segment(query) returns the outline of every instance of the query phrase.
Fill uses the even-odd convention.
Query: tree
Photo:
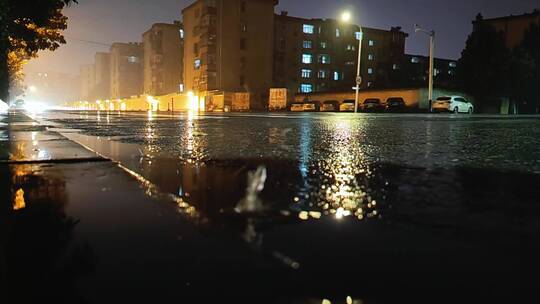
[[[61,32],[67,28],[67,18],[62,14],[62,10],[71,3],[76,3],[76,0],[34,0],[30,1],[20,0],[0,0],[0,99],[7,100],[9,96],[9,91],[10,83],[16,83],[25,60],[36,57],[40,50],[49,50],[53,51],[66,42]]]
[[[513,66],[517,67],[515,72],[512,75],[512,79],[515,79],[516,86],[512,87],[513,97],[516,98],[520,105],[524,105],[524,110],[529,112],[538,113],[540,110],[540,100],[537,87],[540,82],[540,24],[533,23],[525,33],[523,41],[513,52]]]
[[[477,104],[480,108],[491,106],[498,106],[492,102],[508,95],[508,92],[504,83],[510,67],[510,51],[506,48],[503,35],[499,33],[491,26],[482,22],[482,18],[479,14],[474,30],[468,38],[466,45],[458,64],[456,79],[460,85],[466,92],[474,97]]]

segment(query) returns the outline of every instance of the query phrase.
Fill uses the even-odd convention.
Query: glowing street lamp
[[[352,17],[351,13],[347,11],[346,11],[342,13],[341,18],[342,21],[347,23],[348,21],[349,23]]]
[[[361,71],[361,60],[362,52],[363,32],[362,28],[359,24],[360,29],[356,38],[357,38],[359,42],[358,51],[358,58],[357,69],[356,84],[355,91],[356,89],[355,101],[355,105],[354,112],[357,113],[358,111],[359,98],[359,94],[360,86],[362,82]],[[348,11],[346,11],[342,13],[341,17],[341,21],[345,23],[349,23],[352,19],[352,14]]]
[[[33,93],[37,92],[37,87],[32,85],[33,86],[29,86],[29,90],[32,94]]]

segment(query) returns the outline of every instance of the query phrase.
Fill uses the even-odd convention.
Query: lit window
[[[318,78],[323,79],[324,79],[328,76],[326,76],[327,74],[326,70],[319,70],[318,74]]]
[[[369,40],[369,46],[374,46],[375,43],[374,40]]]
[[[372,87],[372,82],[370,81],[371,82],[367,82],[367,87]]]
[[[334,74],[334,79],[335,81],[339,81],[340,79],[340,73],[337,71],[335,71]]]
[[[303,54],[302,57],[302,63],[307,64],[311,64],[312,62],[312,55],[310,54]]]
[[[304,41],[303,42],[303,48],[307,49],[311,49],[312,47],[312,41],[308,40]]]
[[[420,61],[421,60],[417,57],[412,57],[411,59],[411,63],[419,63]]]
[[[128,58],[127,58],[129,63],[137,63],[139,62],[139,58],[135,56],[128,56]]]
[[[302,78],[311,78],[311,76],[312,70],[308,69],[302,69]]]
[[[398,70],[399,69],[399,65],[397,64],[393,64],[393,70]]]
[[[344,63],[347,65],[352,66],[356,65],[355,64],[355,62],[353,61],[348,61]]]
[[[369,75],[373,74],[373,68],[368,68],[368,74],[371,74]]]
[[[355,36],[357,40],[361,40],[361,39],[363,35],[363,33],[361,32],[357,32],[356,31]]]
[[[194,67],[196,70],[200,69],[201,65],[201,61],[200,59],[196,59],[194,62]]]
[[[310,84],[301,84],[300,88],[300,92],[303,93],[309,93],[313,92],[313,86]]]
[[[440,74],[440,70],[438,69],[434,69],[434,76],[438,76],[436,75]]]
[[[374,59],[374,55],[373,54],[369,54],[368,56],[368,60],[372,61]]]
[[[336,29],[336,37],[339,38],[340,36],[340,31],[337,27]]]
[[[320,48],[322,49],[326,49],[327,47],[327,43],[325,42],[320,42]]]
[[[347,46],[346,50],[351,51],[355,51],[356,47],[355,49],[355,46],[351,45],[347,45]]]
[[[184,37],[185,33],[183,29],[180,29],[180,38],[183,39],[184,39]]]
[[[314,27],[313,25],[305,24],[303,26],[303,32],[307,34],[313,34],[314,32]]]
[[[450,62],[449,64],[449,68],[450,67],[454,68],[457,67],[457,63],[455,62]]]
[[[325,54],[321,54],[320,56],[319,54],[319,63],[326,64],[330,64],[330,56]]]

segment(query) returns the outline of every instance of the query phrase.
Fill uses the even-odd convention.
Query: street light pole
[[[359,94],[360,86],[362,82],[361,71],[361,63],[363,35],[363,31],[361,25],[360,27],[359,35],[358,40],[359,40],[358,53],[357,73],[356,82],[356,86],[355,91],[356,89],[355,102],[355,107],[354,112],[357,113],[358,111],[359,98]]]
[[[362,82],[361,71],[361,58],[362,54],[363,34],[363,30],[361,26],[359,24],[359,28],[358,37],[355,37],[359,40],[358,47],[358,59],[357,66],[356,85],[355,89],[356,93],[355,98],[355,106],[354,113],[358,113],[359,95],[360,86]],[[341,20],[346,23],[350,21],[352,17],[350,12],[346,11],[341,15]]]
[[[432,112],[433,97],[434,81],[434,60],[435,38],[435,31],[427,31],[423,29],[418,25],[415,25],[415,32],[422,32],[429,35],[430,36],[429,59],[429,78],[428,91],[429,107],[429,111]]]

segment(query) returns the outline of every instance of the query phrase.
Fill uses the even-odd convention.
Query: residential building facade
[[[143,59],[144,81],[144,93],[151,95],[163,95],[183,91],[183,55],[184,47],[183,43],[184,33],[183,27],[179,21],[172,24],[160,23],[155,24],[146,32],[143,35],[144,61]]]
[[[361,72],[362,80],[361,88],[379,88],[388,86],[394,69],[401,63],[405,54],[405,41],[408,35],[397,28],[386,30],[363,28],[361,34],[359,25],[345,24],[332,19],[308,19],[288,16],[287,11],[275,16],[274,35],[274,69],[273,78],[274,86],[287,88],[294,92],[304,93],[349,90],[356,85],[359,38],[363,35]]]
[[[245,92],[250,94],[251,109],[264,109],[268,100],[269,90],[272,86],[273,58],[274,6],[279,2],[275,0],[199,0],[182,10],[185,34],[184,71],[184,82],[186,91],[194,91],[200,96],[210,95],[214,92]]]
[[[80,68],[80,99],[90,101],[93,99],[93,92],[95,88],[96,82],[95,64],[89,64],[87,65],[82,65]]]
[[[114,43],[111,47],[110,54],[111,76],[111,98],[114,99],[125,98],[136,95],[142,94],[143,89],[142,84],[142,69],[143,49],[141,43]]]
[[[110,53],[99,52],[95,54],[95,87],[93,93],[95,99],[109,99],[111,94],[110,90],[111,76]]]
[[[403,61],[397,68],[396,79],[393,81],[400,83],[402,87],[416,87],[427,86],[429,78],[429,57],[427,56],[406,54]],[[434,84],[436,87],[447,88],[451,88],[455,87],[455,79],[457,64],[457,60],[434,58]]]

